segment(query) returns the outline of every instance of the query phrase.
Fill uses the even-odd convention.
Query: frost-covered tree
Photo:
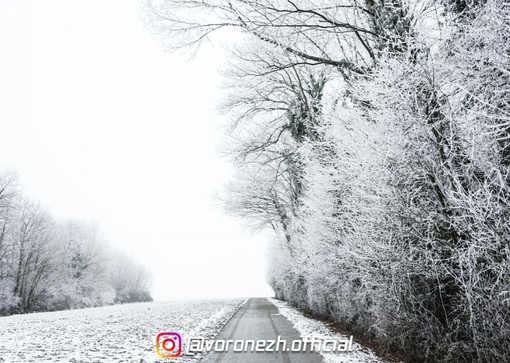
[[[114,291],[108,280],[108,269],[107,246],[98,227],[78,220],[69,220],[59,224],[57,230],[60,256],[65,263],[59,266],[60,283],[52,290],[52,308],[57,309],[107,305],[114,303]]]
[[[112,250],[109,260],[109,278],[115,294],[114,299],[115,303],[146,302],[153,300],[150,294],[151,282],[151,277],[150,272],[146,268],[131,257],[120,251]]]
[[[38,303],[45,297],[48,287],[53,284],[56,277],[57,262],[55,253],[56,247],[54,236],[53,219],[41,207],[24,198],[18,202],[10,237],[10,242],[13,252],[9,259],[11,271],[14,282],[13,295],[20,300],[16,308],[20,312],[28,312],[39,308]]]
[[[0,316],[5,311],[7,311],[18,303],[18,299],[14,294],[14,283],[11,278],[11,271],[9,267],[10,257],[12,253],[12,246],[8,238],[10,231],[15,200],[18,195],[18,191],[15,174],[11,172],[2,172],[0,175]]]
[[[509,177],[510,165],[508,80],[509,76],[510,12],[505,1],[312,1],[181,1],[163,0],[147,7],[149,22],[162,35],[166,48],[196,51],[202,42],[230,27],[243,33],[242,44],[236,46],[226,74],[230,92],[222,109],[228,114],[227,154],[237,168],[225,198],[227,210],[246,221],[249,226],[274,228],[276,235],[271,248],[269,280],[277,296],[314,313],[331,318],[347,328],[377,342],[383,349],[397,351],[417,362],[501,362],[508,356],[510,321],[508,311],[510,284]]]
[[[150,290],[150,275],[144,267],[125,255],[119,250],[111,248],[102,236],[98,227],[79,220],[58,221],[45,209],[22,194],[16,182],[14,173],[0,173],[0,315],[79,308],[128,302],[151,301]],[[122,279],[122,288],[117,282]]]
[[[350,0],[342,2],[327,0],[312,1],[298,0],[293,1],[283,0],[243,1],[217,0],[167,0],[161,1],[145,0],[147,20],[153,29],[163,35],[164,45],[169,49],[181,49],[194,52],[215,33],[227,28],[233,28],[250,37],[255,38],[293,57],[295,65],[302,64],[310,65],[325,64],[336,68],[346,75],[361,72],[372,64],[375,57],[373,50],[373,41],[381,36],[372,30],[370,23],[374,14],[365,3]]]
[[[224,151],[237,168],[233,181],[228,186],[224,197],[226,209],[232,215],[243,218],[250,227],[257,229],[271,227],[279,236],[285,240],[284,244],[292,256],[294,248],[291,236],[292,222],[298,212],[302,190],[302,164],[297,149],[308,138],[317,139],[316,128],[321,110],[322,92],[327,81],[324,69],[319,69],[315,72],[296,64],[295,56],[290,56],[281,50],[274,54],[274,47],[258,39],[253,39],[248,45],[235,48],[229,69],[225,73],[227,80],[226,85],[228,93],[222,105],[222,109],[229,117],[227,128],[229,136]]]

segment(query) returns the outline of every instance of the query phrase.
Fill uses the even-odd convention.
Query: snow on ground
[[[161,332],[178,332],[185,343],[188,336],[203,336],[207,339],[215,336],[240,306],[243,300],[226,300],[182,301],[131,304],[75,310],[9,316],[0,318],[0,363],[23,362],[64,362],[68,363],[103,362],[135,362],[139,363],[160,362],[195,362],[198,357],[182,356],[176,359],[159,358],[155,350],[156,335]]]
[[[302,313],[285,302],[275,299],[269,298],[267,299],[276,305],[280,313],[288,319],[299,333],[302,338],[308,337],[312,338],[314,337],[321,340],[348,340],[350,337],[332,331],[322,322],[305,317]],[[352,347],[352,351],[348,352],[320,352],[323,357],[325,363],[385,363],[387,362],[377,357],[371,350],[353,342]]]

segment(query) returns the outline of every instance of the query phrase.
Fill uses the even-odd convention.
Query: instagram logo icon
[[[179,333],[173,332],[162,332],[157,335],[156,340],[156,352],[160,357],[165,358],[172,358],[179,357],[182,352],[182,339]]]

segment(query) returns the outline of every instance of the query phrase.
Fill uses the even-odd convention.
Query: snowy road
[[[221,340],[239,341],[243,339],[257,341],[276,340],[278,336],[287,342],[287,349],[293,342],[300,341],[305,337],[327,341],[341,341],[349,338],[332,331],[320,321],[310,319],[286,303],[272,299],[257,298],[247,300],[244,304],[242,299],[189,301],[177,301],[120,305],[76,310],[18,315],[0,317],[0,363],[37,363],[41,362],[68,363],[195,363],[201,359],[203,363],[271,363],[275,362],[294,363],[316,363],[320,362],[331,363],[384,363],[369,350],[354,342],[351,351],[314,353],[299,351],[293,352],[282,348],[282,343],[277,350],[254,352],[248,349],[244,352],[234,352],[231,346],[226,353],[211,353],[214,349],[196,349],[194,354],[186,354],[193,337],[202,337],[209,347]],[[157,354],[157,335],[162,332],[176,332],[182,336],[182,355],[174,359],[160,358]],[[164,353],[174,352],[170,349]]]
[[[216,340],[254,340],[276,341],[273,351],[255,352],[250,351],[240,352],[234,352],[234,346],[226,352],[216,353],[212,353],[204,357],[201,362],[206,363],[258,363],[262,362],[269,363],[318,363],[322,362],[322,358],[320,354],[315,352],[300,352],[282,351],[282,350],[290,349],[291,341],[301,339],[298,332],[289,321],[279,313],[278,309],[275,305],[264,298],[252,298],[241,308],[225,326],[221,332],[216,338]],[[276,351],[276,344],[278,336],[287,341],[286,348],[283,348],[283,343],[279,343],[279,351]],[[264,344],[265,348],[268,348],[268,344]]]

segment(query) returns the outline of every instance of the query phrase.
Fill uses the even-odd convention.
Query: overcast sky
[[[151,269],[154,275],[154,297],[158,299],[237,296],[267,296],[273,294],[265,282],[265,240],[264,236],[252,237],[244,233],[239,224],[214,207],[213,193],[220,188],[230,173],[228,165],[216,152],[222,136],[222,117],[215,111],[221,94],[218,70],[225,58],[222,49],[210,47],[191,62],[177,54],[166,54],[140,20],[141,13],[139,0],[17,0],[0,2],[0,167],[16,169],[26,192],[47,207],[58,217],[77,217],[98,222],[111,243],[121,247]]]

